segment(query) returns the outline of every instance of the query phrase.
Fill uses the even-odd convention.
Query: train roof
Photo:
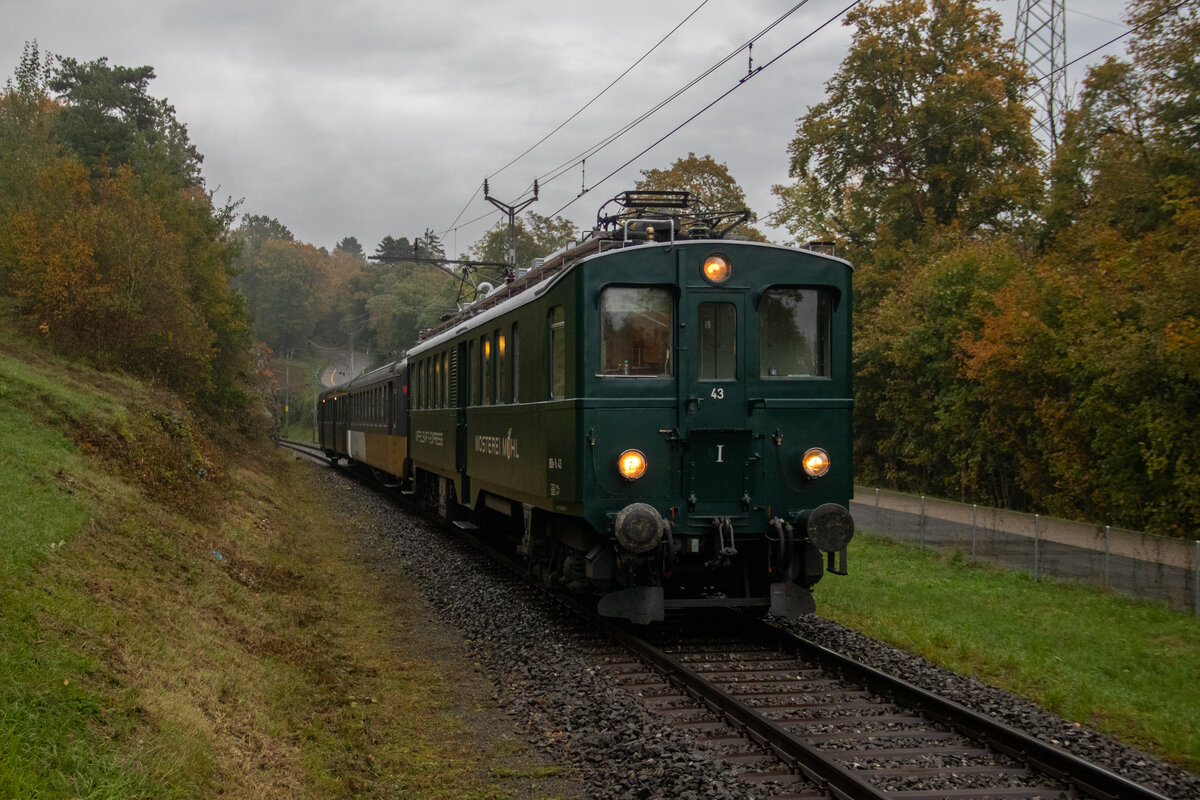
[[[631,247],[691,245],[708,243],[783,250],[790,252],[803,252],[853,268],[849,262],[836,256],[814,250],[738,239],[674,239],[670,241],[625,239],[595,236],[593,230],[592,235],[535,262],[534,266],[458,312],[433,328],[423,332],[421,340],[407,351],[407,355],[417,355],[491,319],[536,299],[551,288],[566,275],[579,266],[602,256],[614,255]]]
[[[803,248],[750,241],[729,233],[751,217],[748,210],[694,213],[689,210],[688,192],[623,192],[600,209],[596,227],[582,238],[534,262],[529,269],[518,271],[502,285],[489,290],[486,295],[463,307],[432,328],[422,331],[419,341],[398,360],[325,391],[353,390],[385,379],[404,370],[407,357],[418,355],[492,319],[537,299],[573,270],[584,263],[635,247],[688,245],[704,243],[766,248],[805,253],[842,264],[852,270],[852,265],[846,260],[810,247]],[[615,213],[606,215],[605,210],[612,203],[619,207]]]
[[[386,380],[403,373],[407,357],[403,357],[346,381],[325,389],[321,395],[351,391]]]

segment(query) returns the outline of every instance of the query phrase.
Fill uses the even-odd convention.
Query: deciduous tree
[[[1041,179],[1036,166],[1038,152],[1029,127],[1030,113],[1021,96],[1028,81],[996,12],[980,9],[975,0],[897,0],[858,6],[847,15],[846,24],[856,28],[849,53],[826,86],[828,99],[810,108],[798,124],[798,134],[789,147],[791,184],[774,187],[780,202],[780,220],[800,240],[834,237],[853,246],[856,261],[870,252],[876,239],[885,235],[895,246],[929,236],[930,226],[957,225],[963,234],[1007,229],[1024,220],[1037,205]]]
[[[635,189],[643,191],[687,191],[694,210],[701,211],[725,211],[750,210],[750,218],[736,230],[752,241],[765,241],[763,234],[753,226],[758,216],[749,208],[744,191],[729,172],[725,164],[716,162],[711,155],[697,156],[690,151],[687,157],[678,159],[667,170],[651,169],[642,171],[642,178],[636,184]]]

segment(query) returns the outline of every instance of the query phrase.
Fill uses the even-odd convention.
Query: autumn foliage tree
[[[1010,229],[1030,216],[1038,201],[1041,178],[1036,166],[1037,147],[1029,128],[1030,111],[1021,100],[1027,78],[995,11],[981,9],[975,0],[896,0],[857,6],[847,15],[846,24],[855,27],[850,51],[826,86],[829,99],[810,108],[799,121],[797,135],[789,146],[791,183],[773,188],[780,201],[780,222],[800,239],[835,239],[858,260],[886,266],[888,248],[899,250],[936,237],[938,228],[953,226],[963,234]]]
[[[1043,239],[1044,248],[1020,291],[1006,291],[978,338],[964,343],[969,376],[998,392],[1010,382],[1011,363],[1022,363],[1040,391],[1013,399],[1021,430],[1003,430],[1010,423],[997,419],[1002,435],[1038,443],[1043,459],[1024,476],[1039,507],[1140,528],[1191,535],[1200,520],[1200,368],[1200,141],[1186,132],[1200,130],[1200,73],[1194,61],[1200,42],[1200,10],[1153,0],[1140,0],[1129,7],[1130,22],[1137,26],[1128,60],[1111,58],[1091,69],[1059,150]]]
[[[250,366],[250,334],[243,301],[230,284],[230,269],[234,252],[228,237],[231,208],[215,206],[199,175],[200,158],[170,106],[145,94],[153,70],[110,67],[104,58],[84,65],[67,58],[53,62],[30,43],[0,102],[0,272],[4,292],[15,300],[20,323],[60,351],[83,357],[100,365],[149,377],[213,410],[243,405]]]
[[[790,148],[794,183],[776,188],[782,217],[797,237],[830,236],[856,262],[855,453],[861,481],[1163,533],[1188,534],[1200,527],[1200,293],[1200,72],[1194,63],[1200,36],[1197,7],[1158,0],[1134,0],[1127,13],[1136,30],[1126,59],[1111,58],[1092,68],[1048,171],[1040,172],[1021,91],[1026,82],[994,15],[969,0],[897,0],[852,11],[855,43],[828,87],[830,99],[809,109]]]
[[[677,159],[667,170],[651,169],[642,171],[642,177],[636,184],[635,188],[640,191],[687,191],[694,211],[735,211],[744,209],[750,212],[749,219],[735,230],[752,241],[766,241],[765,237],[754,225],[758,217],[749,207],[744,190],[732,176],[725,164],[717,162],[711,155],[697,156],[691,151],[687,157]]]

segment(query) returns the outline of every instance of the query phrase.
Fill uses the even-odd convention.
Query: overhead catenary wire
[[[654,52],[706,5],[710,0],[703,1],[654,45],[590,100],[542,138],[519,155],[515,157],[502,167],[490,174],[488,178],[493,178],[518,162],[562,129],[603,96]]]
[[[734,85],[651,144],[576,196],[550,215],[555,217],[585,195],[610,179],[723,100],[784,57],[863,2],[863,0],[855,0],[850,4],[818,26],[799,40],[764,64],[752,70]],[[747,46],[743,46],[736,52],[740,53]],[[805,5],[803,1],[796,8]],[[543,185],[550,180],[542,180]]]
[[[677,99],[693,87],[736,58],[744,51],[807,4],[810,0],[801,0],[746,41],[670,95],[628,123],[602,139],[578,155],[561,164],[538,178],[542,185],[548,184],[600,152]],[[762,67],[752,70],[750,74],[758,72]],[[579,195],[587,194],[586,190]]]
[[[540,176],[536,178],[542,185],[554,181],[606,148],[633,130],[656,113],[672,103],[689,90],[716,71],[727,64],[780,24],[809,2],[809,0],[800,0],[781,15],[713,65],[709,67],[682,87],[631,121],[602,139],[581,153]],[[497,212],[488,212],[460,226],[457,220],[446,232],[468,225],[491,216]],[[827,22],[795,44],[790,47],[785,53],[789,52],[829,23]],[[770,62],[751,71],[750,75],[742,79],[742,84],[751,75],[756,74],[777,60],[773,58]],[[610,175],[591,187],[584,188],[575,199],[581,197],[612,176]],[[525,197],[532,189],[532,182],[518,198],[518,200]],[[836,16],[840,16],[863,0],[859,0]],[[468,205],[478,196],[478,190]],[[550,217],[560,213],[561,209],[550,215]],[[460,219],[463,212],[460,212]]]
[[[803,0],[754,37],[679,90],[632,121],[603,139],[579,155],[538,177],[542,186],[549,184],[631,131],[644,121],[749,47],[759,38],[809,1]],[[851,10],[864,0],[856,0],[768,62],[753,69],[737,83],[661,137],[590,186],[581,187],[580,193],[548,216],[559,215],[581,198],[603,184],[727,97],[743,85]],[[1064,64],[1056,72],[1070,67],[1128,36],[1151,22],[1188,4],[1195,0],[1182,0],[1149,19]],[[965,124],[993,106],[1006,102],[1006,98],[996,101],[950,123],[920,139],[894,151],[892,155],[898,155],[957,125]],[[463,225],[471,224],[494,214],[490,211]],[[468,205],[478,196],[478,190]],[[1041,81],[1034,81],[1033,86],[1039,85]]]
[[[488,179],[494,178],[524,158],[569,124],[610,90],[663,44],[706,5],[710,0],[702,0],[699,4],[655,44],[591,99],[538,141],[506,164],[488,175]],[[451,224],[441,235],[455,229],[462,216],[479,195],[482,187],[481,183]],[[463,225],[469,225],[497,212],[489,212]]]

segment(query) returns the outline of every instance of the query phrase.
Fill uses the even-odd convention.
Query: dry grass
[[[199,423],[169,399],[36,356],[24,360],[10,348],[0,353],[6,390],[0,393],[0,414],[21,421],[22,462],[0,482],[0,502],[14,509],[34,494],[45,510],[3,530],[9,552],[0,645],[0,769],[0,796],[148,798],[481,798],[557,796],[573,792],[554,766],[542,763],[505,732],[512,726],[490,702],[490,686],[471,670],[455,634],[437,625],[397,566],[363,550],[354,519],[326,510],[311,470],[276,451],[247,447],[238,462],[214,447]]]

